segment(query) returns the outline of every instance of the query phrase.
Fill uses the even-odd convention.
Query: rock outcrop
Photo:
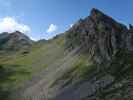
[[[133,63],[132,64],[133,58],[133,27],[131,24],[129,28],[129,29],[124,25],[120,23],[119,23],[110,17],[104,14],[100,11],[94,8],[91,12],[90,16],[86,17],[85,19],[81,19],[75,24],[74,24],[72,28],[66,32],[66,45],[69,50],[71,50],[77,47],[81,47],[81,50],[88,52],[91,56],[92,60],[101,70],[95,75],[90,79],[84,81],[82,80],[78,83],[74,84],[70,84],[64,88],[61,88],[59,93],[57,95],[53,100],[106,100],[132,100],[133,98],[133,81],[132,83],[133,78],[131,73],[133,72],[133,67],[132,69]]]
[[[66,41],[68,42],[68,46],[69,48],[73,48],[76,46],[81,46],[89,52],[92,56],[94,61],[99,64],[106,61],[110,61],[111,60],[113,55],[114,55],[121,49],[123,49],[131,47],[132,44],[126,42],[130,42],[132,40],[126,38],[130,38],[133,36],[129,36],[128,31],[129,31],[126,26],[115,21],[115,20],[108,16],[104,14],[100,11],[96,9],[92,9],[90,16],[89,16],[84,19],[80,19],[71,29],[66,32],[66,37],[67,35]]]

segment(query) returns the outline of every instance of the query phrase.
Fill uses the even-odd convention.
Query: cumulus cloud
[[[0,33],[5,32],[10,32],[19,31],[25,33],[29,33],[31,31],[30,27],[24,24],[20,23],[13,18],[11,17],[3,17],[5,18],[0,18]]]
[[[73,26],[73,24],[70,24],[70,28],[74,27]]]
[[[58,27],[56,26],[58,25],[50,24],[49,28],[45,31],[48,33],[52,33],[56,31]]]

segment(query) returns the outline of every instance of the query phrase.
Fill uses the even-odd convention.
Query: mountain
[[[49,40],[41,40],[30,45],[30,52],[26,55],[22,55],[20,52],[16,51],[16,53],[7,55],[0,55],[0,99],[3,100],[133,100],[133,37],[133,27],[131,24],[128,29],[125,25],[120,23],[97,9],[93,8],[89,16],[76,22],[69,30]],[[5,45],[8,47],[7,43],[10,43],[9,40],[19,40],[19,36],[18,35],[15,39],[11,36],[0,45]],[[2,40],[12,34],[7,34],[3,33],[3,36],[1,33],[0,40]],[[22,42],[14,42],[16,48]],[[26,38],[23,40],[27,41],[27,40],[31,41],[30,39]],[[20,38],[21,36],[19,32]]]
[[[79,59],[76,63],[75,67],[70,70],[57,80],[56,80],[54,92],[58,92],[53,100],[67,100],[69,97],[69,100],[132,100],[133,98],[133,87],[132,89],[133,83],[132,81],[133,79],[132,75],[133,71],[133,62],[132,64],[133,58],[133,46],[132,42],[133,34],[133,28],[131,24],[129,28],[129,29],[124,25],[116,21],[112,18],[106,15],[100,11],[94,8],[91,12],[90,16],[86,17],[85,19],[81,19],[70,29],[65,33],[66,44],[67,50],[68,48],[70,52],[78,48],[78,51],[75,53],[82,56],[85,52],[85,58],[83,58],[79,57]],[[61,86],[58,85],[60,84]]]
[[[31,46],[33,42],[31,39],[22,33],[18,31],[11,33],[9,33],[5,32],[0,34],[0,50],[7,50],[11,51],[15,50],[19,50],[23,48],[24,49],[25,47],[25,49]]]
[[[113,55],[119,51],[119,49],[122,49],[127,47],[126,43],[126,39],[128,35],[128,31],[127,27],[117,22],[110,17],[104,14],[100,11],[96,9],[92,9],[90,16],[84,19],[80,19],[70,30],[68,30],[66,34],[68,38],[68,46],[71,48],[73,48],[77,46],[80,46],[87,50],[92,55],[94,60],[98,63],[102,63],[102,59],[105,63],[106,60],[111,60]]]

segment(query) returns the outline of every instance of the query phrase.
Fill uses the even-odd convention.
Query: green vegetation
[[[25,77],[30,73],[25,70],[21,69],[17,70],[17,67],[21,67],[17,65],[0,65],[0,100],[5,100],[9,95],[12,89],[13,90],[12,86],[13,87],[15,87],[17,85],[17,81],[19,81],[16,79],[22,78],[23,75],[23,78],[27,78]]]
[[[65,45],[67,49],[72,49],[76,47],[76,46],[80,46],[81,42],[81,36],[80,32],[73,32],[69,31],[71,32],[67,32],[65,36],[66,36],[65,40],[66,39]]]
[[[80,55],[75,59],[74,58],[75,62],[71,65],[71,69],[70,69],[67,71],[60,77],[53,81],[51,85],[49,86],[52,87],[58,84],[59,83],[64,81],[64,84],[62,85],[63,87],[69,85],[67,84],[72,83],[73,79],[73,78],[78,77],[78,79],[84,80],[88,80],[89,78],[93,77],[94,73],[95,73],[97,68],[96,65],[92,64],[92,63],[89,59],[87,55],[82,54]]]
[[[2,52],[0,56],[0,100],[6,100],[8,97],[4,95],[11,94],[7,92],[11,92],[19,87],[23,86],[25,81],[26,81],[32,78],[34,74],[35,75],[36,75],[42,71],[48,66],[51,65],[51,61],[53,63],[60,59],[62,59],[64,56],[64,50],[63,43],[64,45],[64,40],[63,36],[61,36],[48,41],[40,44],[40,43],[35,44],[28,52],[29,53],[23,54],[24,51],[20,51],[15,53],[11,52],[13,53],[6,52],[4,53]]]
[[[123,78],[131,78],[132,80],[133,76],[133,53],[125,50],[120,50],[115,56],[112,61],[110,65],[109,69],[107,69],[109,73],[113,74],[111,75],[117,76],[115,77],[119,79],[118,80],[122,79]]]
[[[92,64],[93,63],[89,60],[88,56],[84,55],[81,55],[77,61],[76,62],[75,64],[74,62],[73,68],[75,69],[75,73],[81,78],[83,79],[87,79],[92,76],[93,73],[94,75],[94,71],[95,72],[97,68],[96,65]]]

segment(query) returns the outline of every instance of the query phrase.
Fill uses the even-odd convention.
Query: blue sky
[[[8,31],[19,30],[26,33],[27,35],[36,40],[45,38],[47,39],[52,37],[57,34],[61,33],[65,31],[69,28],[71,24],[75,23],[78,19],[83,18],[89,15],[92,8],[97,8],[104,12],[105,13],[111,16],[115,19],[127,25],[131,23],[133,23],[133,12],[132,14],[133,8],[133,0],[0,0],[0,32],[7,30]]]

